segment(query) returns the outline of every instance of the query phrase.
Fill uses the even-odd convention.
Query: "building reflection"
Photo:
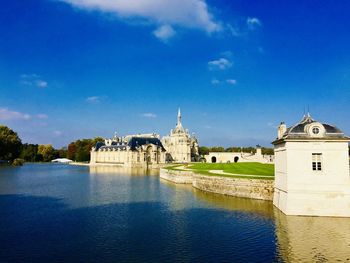
[[[231,197],[223,195],[211,193],[206,192],[193,188],[193,192],[196,198],[216,207],[229,210],[252,213],[263,216],[267,218],[273,218],[273,211],[274,209],[271,203],[272,202],[261,200],[235,197]]]
[[[277,244],[279,257],[285,262],[350,262],[350,218],[315,217],[287,216],[275,208],[274,212],[276,229],[276,242]]]
[[[148,169],[140,167],[141,168],[134,168],[118,166],[106,166],[100,165],[102,166],[89,166],[90,175],[91,174],[99,174],[103,175],[120,174],[128,176],[133,175],[138,175],[142,176],[147,175],[154,175],[154,176],[159,174],[159,170],[157,169]]]

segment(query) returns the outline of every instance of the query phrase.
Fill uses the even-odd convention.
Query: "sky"
[[[0,11],[0,124],[8,126],[17,132],[24,143],[52,144],[56,147],[62,147],[77,139],[98,137],[112,137],[115,131],[120,135],[155,132],[165,136],[176,125],[177,108],[181,107],[183,126],[196,134],[200,145],[213,146],[271,146],[270,142],[276,138],[278,124],[283,120],[289,127],[301,119],[305,111],[309,111],[314,119],[335,125],[350,136],[349,114],[350,110],[350,22],[348,18],[350,3],[344,0],[334,1],[317,0],[303,1],[286,0],[256,1],[244,0],[60,0],[2,1]]]

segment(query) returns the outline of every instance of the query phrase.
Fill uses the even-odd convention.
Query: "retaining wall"
[[[182,171],[174,170],[160,169],[160,178],[179,184],[192,184],[193,178],[193,172],[191,171]]]
[[[164,179],[175,183],[184,184],[192,184],[196,188],[208,192],[232,196],[255,199],[266,200],[273,200],[274,184],[274,180],[250,179],[245,179],[235,178],[216,176],[207,176],[194,173],[191,171],[181,171],[161,169],[160,172],[160,177]]]

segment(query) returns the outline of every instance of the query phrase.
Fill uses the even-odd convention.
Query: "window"
[[[312,153],[312,170],[315,171],[321,171],[322,169],[322,154],[320,153]]]
[[[318,127],[313,127],[312,130],[313,134],[317,135],[317,133],[318,135],[320,131]]]

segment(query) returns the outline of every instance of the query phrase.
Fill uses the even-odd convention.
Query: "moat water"
[[[194,189],[190,186],[176,185],[160,179],[157,171],[150,171],[109,167],[91,167],[48,164],[27,164],[22,167],[0,167],[0,262],[337,262],[350,262],[350,218],[287,217],[274,208],[271,202],[229,197],[207,193]]]

